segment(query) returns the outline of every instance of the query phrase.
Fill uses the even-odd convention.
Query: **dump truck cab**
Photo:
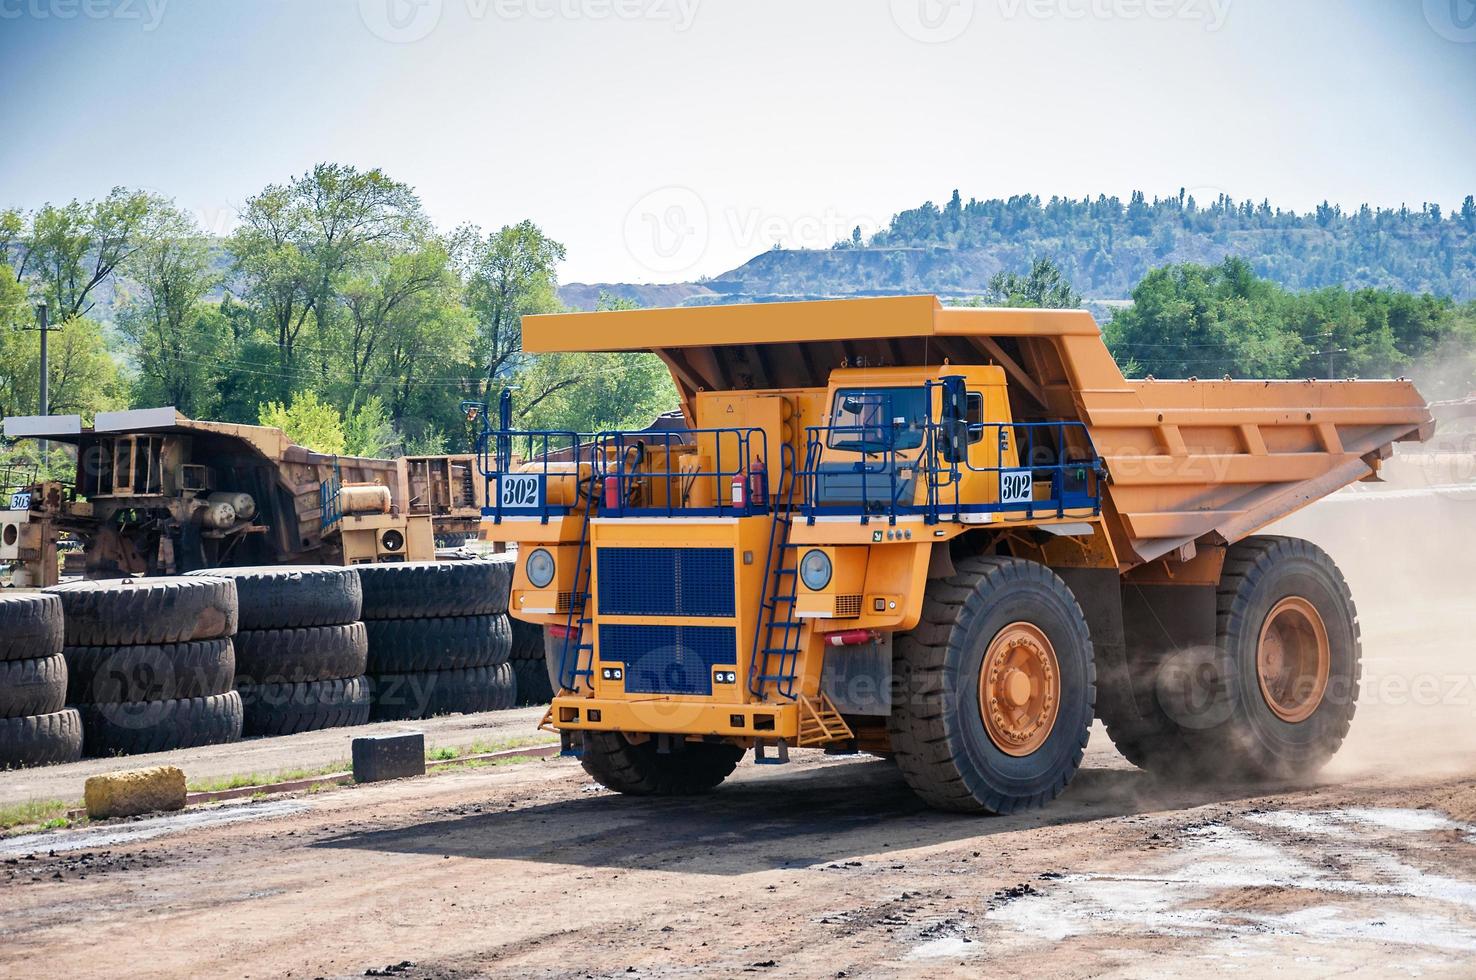
[[[1235,541],[1327,490],[1372,474],[1391,440],[1422,437],[1430,419],[1409,384],[1180,383],[1178,389],[1123,379],[1090,316],[1080,311],[948,309],[929,296],[527,317],[523,332],[529,351],[648,350],[665,360],[681,395],[686,432],[558,432],[515,430],[508,395],[478,441],[479,464],[489,484],[481,536],[519,547],[509,611],[543,627],[555,695],[545,722],[598,780],[624,792],[697,792],[717,785],[747,749],[760,761],[784,761],[795,747],[890,754],[923,798],[945,809],[1005,811],[1046,802],[1070,781],[1098,706],[1123,736],[1184,759],[1202,752],[1181,707],[1156,701],[1162,657],[1214,644],[1216,598],[1236,564]],[[1326,719],[1287,736],[1312,740],[1305,759],[1322,758],[1343,706],[1325,698],[1330,675],[1346,669],[1357,634],[1329,584],[1316,602],[1265,614],[1256,648],[1267,648],[1265,704]],[[1161,657],[1150,667],[1129,655],[1133,648]]]

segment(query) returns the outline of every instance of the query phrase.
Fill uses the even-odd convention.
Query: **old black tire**
[[[370,620],[365,622],[368,639],[368,671],[375,674],[423,672],[499,665],[507,662],[512,647],[512,629],[506,615],[480,615],[415,619]]]
[[[67,702],[67,667],[65,659],[59,655],[20,660],[0,661],[0,718],[15,718],[59,712]]]
[[[389,563],[357,565],[363,592],[363,619],[368,620],[425,618],[505,614],[511,581],[511,559],[479,560],[463,561]]]
[[[265,630],[243,630],[235,636],[237,687],[248,684],[297,684],[358,677],[366,672],[368,656],[367,634],[363,622],[351,622],[346,624]]]
[[[67,583],[45,590],[58,596],[63,606],[66,643],[71,646],[105,646],[174,643],[230,636],[236,632],[239,609],[234,581],[213,577],[160,577]]]
[[[523,705],[549,704],[554,694],[550,671],[544,651],[544,630],[542,626],[513,619],[510,623],[512,634],[512,646],[509,660],[517,677],[518,704]]]
[[[243,733],[248,736],[275,736],[365,724],[369,718],[371,704],[369,683],[366,677],[357,677],[302,683],[269,683],[258,685],[242,685],[240,689],[244,714]]]
[[[127,755],[227,743],[239,740],[242,732],[242,707],[239,693],[231,691],[223,694],[196,698],[79,706],[85,734],[84,742],[86,753],[91,756]]]
[[[0,661],[37,658],[53,656],[61,652],[64,632],[62,603],[59,597],[42,593],[29,593],[17,595],[0,595]]]
[[[1158,777],[1178,782],[1192,780],[1202,764],[1194,730],[1186,730],[1165,709],[1157,689],[1161,683],[1188,676],[1200,652],[1126,648],[1120,645],[1108,651],[1097,650],[1098,681],[1097,712],[1115,748],[1134,765]]]
[[[236,664],[232,640],[227,637],[182,643],[64,648],[68,679],[67,701],[73,704],[120,703],[198,698],[227,693],[233,686]]]
[[[468,714],[512,708],[516,701],[516,678],[509,663],[499,665],[454,670],[372,675],[374,705],[371,715],[374,720],[403,720],[427,718],[454,713]]]
[[[1256,535],[1232,546],[1227,554],[1218,591],[1217,612],[1217,674],[1221,682],[1223,720],[1202,732],[1202,755],[1215,760],[1216,772],[1249,780],[1294,780],[1313,774],[1331,758],[1347,735],[1355,712],[1361,674],[1361,645],[1358,619],[1349,588],[1337,566],[1323,550],[1303,539]],[[1277,716],[1262,689],[1256,664],[1259,641],[1269,613],[1287,598],[1306,600],[1314,607],[1325,629],[1329,655],[1327,688],[1309,718],[1292,724]]]
[[[715,789],[734,771],[743,754],[743,749],[728,743],[682,742],[666,754],[659,753],[656,737],[632,744],[622,733],[585,731],[581,735],[582,745],[581,764],[588,774],[606,788],[625,795],[650,796],[681,796],[702,794]]]
[[[56,764],[76,761],[81,758],[83,745],[83,726],[78,711],[72,707],[51,713],[14,718],[0,719],[0,769],[5,769]]]
[[[894,643],[894,700],[889,726],[891,746],[905,780],[924,801],[935,808],[961,812],[1008,813],[1045,804],[1063,791],[1078,769],[1093,719],[1095,675],[1089,628],[1072,592],[1049,568],[1027,560],[999,557],[975,557],[958,563],[953,577],[928,580],[921,623]],[[1020,757],[1002,752],[986,731],[979,700],[980,674],[986,651],[1007,625],[1026,623],[1043,633],[1053,648],[1059,671],[1059,708],[1042,745]]]
[[[358,575],[354,568],[333,566],[268,566],[260,567],[224,568],[188,573],[193,576],[226,577],[236,582],[240,614],[238,629],[243,630],[260,630],[333,625],[351,623],[359,619],[362,606],[362,592]]]

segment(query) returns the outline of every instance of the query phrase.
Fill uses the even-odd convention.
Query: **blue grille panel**
[[[598,570],[598,611],[599,615],[730,617],[735,616],[735,588],[732,550],[723,548],[648,548],[602,547],[597,550]]]
[[[602,624],[599,628],[601,662],[622,662],[625,666],[625,690],[629,693],[711,695],[712,669],[719,664],[737,664],[736,629],[732,627],[693,626],[647,626]]]

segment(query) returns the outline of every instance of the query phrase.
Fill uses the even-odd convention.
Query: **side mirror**
[[[949,463],[959,463],[967,458],[969,439],[969,426],[967,412],[968,399],[965,379],[960,376],[946,376],[941,379],[942,391],[941,417],[943,441],[943,459]]]

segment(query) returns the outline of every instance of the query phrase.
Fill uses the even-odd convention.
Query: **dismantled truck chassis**
[[[1095,716],[1129,760],[1169,777],[1291,778],[1317,769],[1340,745],[1355,708],[1360,655],[1356,612],[1342,576],[1323,551],[1304,541],[1253,532],[1348,483],[1374,476],[1395,441],[1427,438],[1432,423],[1422,398],[1408,382],[1125,381],[1085,311],[943,308],[930,296],[527,317],[523,335],[529,352],[650,350],[671,368],[690,434],[532,432],[487,426],[478,450],[490,483],[482,536],[520,546],[510,612],[545,627],[551,673],[559,690],[546,720],[600,783],[626,793],[688,793],[716,787],[748,748],[758,761],[784,762],[793,748],[872,752],[894,758],[910,785],[934,807],[1001,813],[1048,802],[1071,781]]]

